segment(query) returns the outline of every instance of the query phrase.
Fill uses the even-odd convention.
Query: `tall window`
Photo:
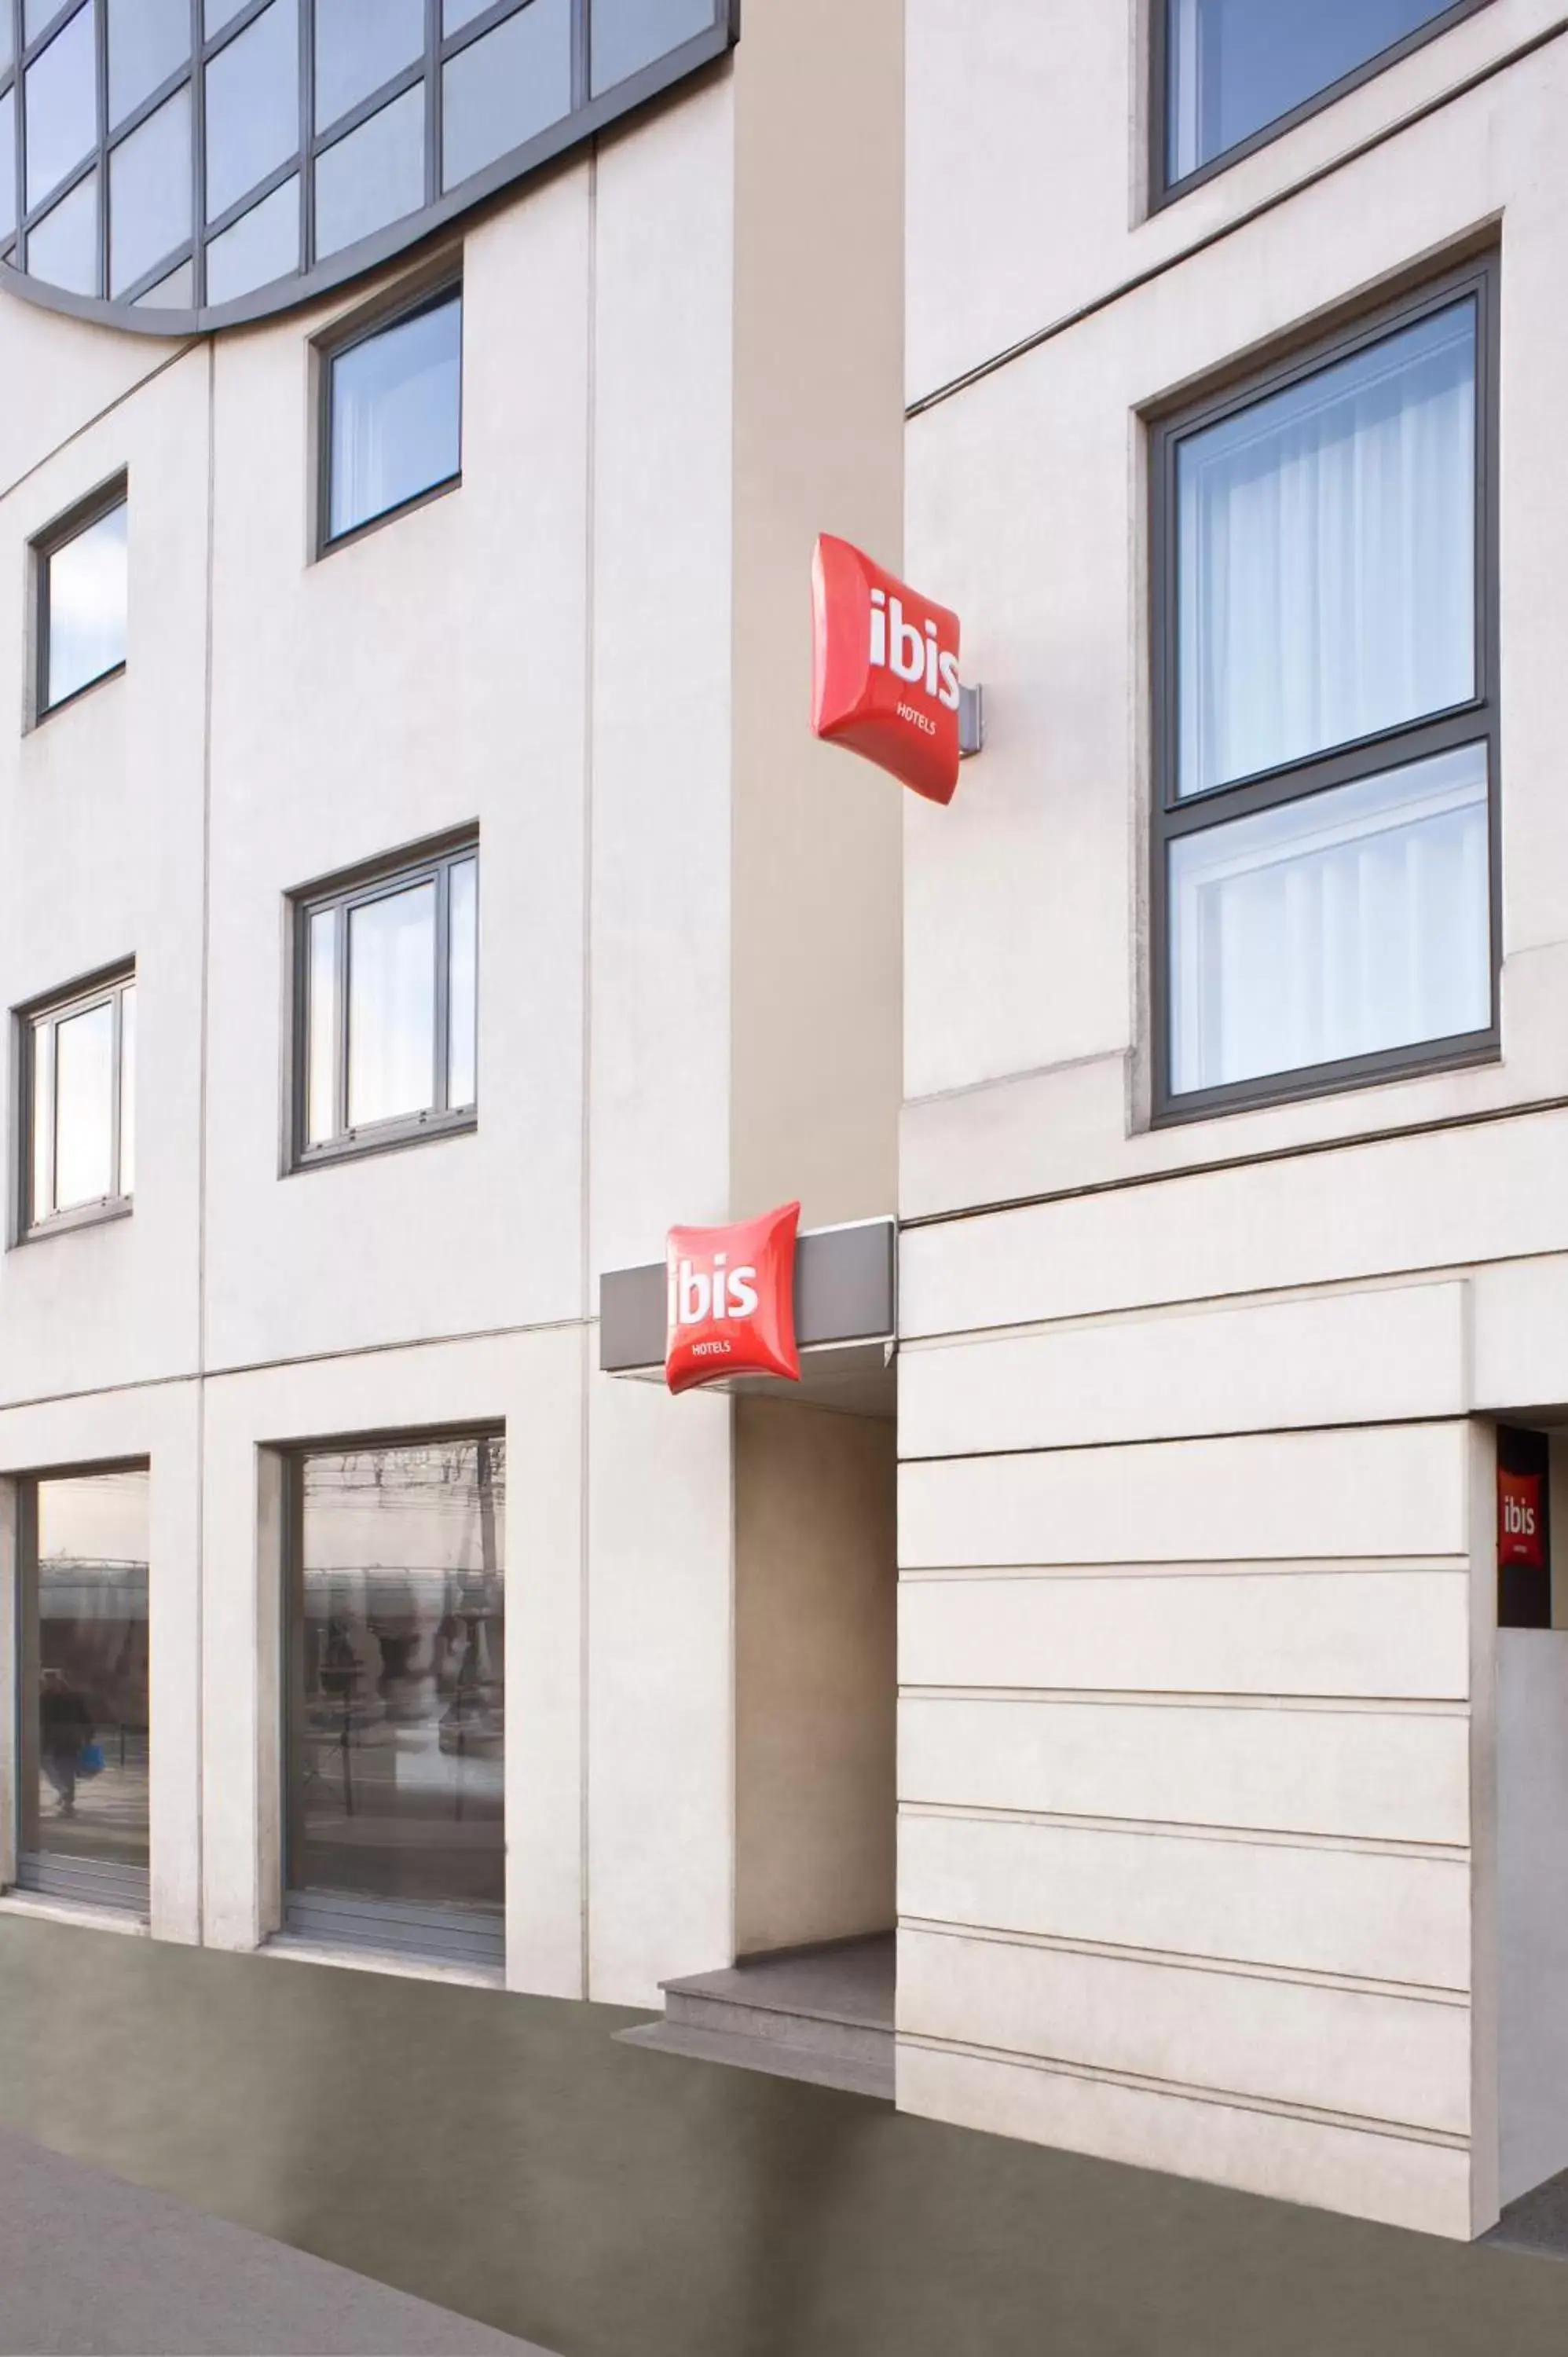
[[[310,1452],[295,1463],[294,1558],[288,1587],[287,1927],[339,1943],[405,1948],[482,1963],[500,1960],[504,1891],[504,1592],[506,1446],[500,1436],[454,1436]]]
[[[127,501],[123,482],[85,509],[77,510],[36,544],[38,668],[35,705],[40,717],[124,667],[128,607]]]
[[[477,1109],[478,972],[478,845],[472,840],[305,898],[297,904],[295,1162],[472,1125]]]
[[[1168,188],[1235,159],[1414,47],[1484,5],[1486,0],[1155,0],[1156,116],[1164,136],[1155,185]]]
[[[461,462],[461,289],[451,286],[328,349],[324,360],[322,541],[327,546],[459,480]]]
[[[145,1913],[147,1903],[149,1803],[148,1716],[148,1475],[143,1469],[31,1481],[23,1491],[19,1630],[21,1762],[18,1881],[22,1888]]]
[[[134,1192],[136,1001],[134,973],[127,970],[78,993],[28,1010],[22,1016],[25,1160],[22,1189],[26,1227],[35,1231],[59,1222],[74,1222],[127,1207]]]
[[[1165,1005],[1157,1037],[1156,1110],[1197,1112],[1474,1056],[1494,1043],[1496,667],[1491,606],[1491,290],[1483,267],[1252,387],[1156,428],[1156,654],[1155,961]]]

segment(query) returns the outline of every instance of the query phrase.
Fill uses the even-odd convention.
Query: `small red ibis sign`
[[[917,593],[843,540],[824,534],[818,540],[813,566],[814,666],[812,726],[817,737],[860,752],[926,798],[946,805],[955,791],[960,769],[960,622],[956,614]]]
[[[665,1372],[668,1388],[674,1394],[737,1374],[768,1374],[792,1381],[800,1380],[793,1308],[794,1263],[800,1206],[795,1201],[748,1222],[714,1228],[671,1228],[667,1242],[668,1308]]]
[[[1517,1566],[1535,1571],[1544,1567],[1541,1476],[1511,1472],[1499,1469],[1498,1474],[1498,1566]]]

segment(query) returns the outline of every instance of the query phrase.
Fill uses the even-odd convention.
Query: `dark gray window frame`
[[[448,191],[441,192],[440,90],[426,113],[426,202],[416,211],[318,261],[314,261],[314,167],[320,154],[505,20],[517,0],[497,0],[449,37],[441,32],[441,0],[427,0],[424,53],[321,131],[314,124],[314,60],[311,12],[301,10],[300,145],[288,158],[210,223],[204,222],[204,66],[262,13],[269,0],[246,0],[209,41],[203,32],[202,0],[192,0],[192,64],[180,67],[110,131],[105,20],[101,5],[97,29],[98,139],[91,153],[29,210],[26,207],[22,74],[62,25],[73,0],[62,0],[37,38],[23,45],[23,0],[0,0],[14,16],[16,63],[0,78],[0,91],[17,90],[17,231],[0,243],[0,285],[47,308],[160,338],[202,333],[295,308],[407,252],[495,194],[536,172],[725,57],[740,37],[740,0],[713,0],[713,24],[613,88],[594,97],[589,83],[589,0],[572,0],[573,103],[568,114]],[[109,155],[188,80],[192,90],[192,218],[197,232],[114,296],[82,296],[33,279],[16,264],[27,231],[93,169],[98,169],[99,285],[107,287]],[[301,238],[296,271],[225,303],[206,303],[205,245],[296,173],[301,175]],[[188,261],[194,265],[194,302],[187,307],[137,308],[140,299]]]
[[[1490,253],[1421,285],[1217,392],[1154,420],[1150,428],[1153,784],[1150,837],[1150,933],[1153,1064],[1152,1125],[1158,1127],[1497,1060],[1500,1053],[1499,988],[1502,930],[1498,516],[1499,309],[1498,256]],[[1477,303],[1476,694],[1465,703],[1284,765],[1178,799],[1176,447],[1183,439],[1466,297]],[[1169,970],[1168,854],[1180,837],[1472,743],[1487,746],[1491,991],[1490,1022],[1480,1030],[1178,1094],[1170,1088],[1171,977]]]
[[[1490,0],[1455,0],[1438,16],[1178,179],[1169,178],[1168,0],[1150,0],[1149,211],[1153,213],[1179,199],[1336,102],[1490,4]]]
[[[292,1009],[285,1176],[437,1138],[472,1133],[478,1127],[478,1056],[475,1103],[456,1108],[446,1105],[449,1051],[449,930],[450,869],[469,858],[476,862],[476,909],[482,899],[478,828],[471,824],[426,845],[363,865],[290,896],[288,909]],[[435,1043],[437,1105],[421,1114],[400,1115],[353,1130],[346,1125],[349,1067],[348,912],[426,880],[436,882]],[[309,1019],[309,934],[312,917],[328,910],[336,910],[334,1113],[338,1125],[331,1138],[315,1146],[308,1143]]]
[[[38,726],[126,673],[124,658],[52,703],[48,698],[50,623],[49,572],[53,558],[85,532],[120,508],[129,506],[128,475],[124,469],[54,520],[30,544],[31,589],[34,648],[30,706],[31,726]]]
[[[318,560],[460,489],[463,481],[464,362],[465,312],[461,262],[446,265],[434,279],[423,275],[418,284],[336,326],[316,341],[315,351],[318,380],[317,405],[317,450],[315,557]],[[387,332],[455,299],[459,310],[456,468],[448,476],[336,535],[330,533],[336,365],[343,357]]]
[[[139,978],[134,962],[122,960],[60,992],[51,993],[16,1010],[13,1019],[17,1091],[13,1242],[19,1246],[74,1229],[130,1216],[135,1193],[122,1190],[124,1048],[124,995]],[[112,1142],[114,1189],[102,1198],[38,1218],[34,1195],[35,1076],[37,1030],[44,1023],[54,1025],[111,1000],[115,1010],[112,1094]],[[51,1086],[58,1090],[58,1058],[51,1064]]]
[[[505,1966],[506,1908],[423,1906],[378,1898],[356,1902],[350,1895],[319,1892],[293,1881],[293,1865],[300,1842],[291,1768],[294,1735],[303,1686],[304,1467],[310,1458],[349,1452],[508,1441],[505,1418],[494,1417],[416,1428],[384,1428],[295,1440],[276,1448],[283,1484],[282,1548],[277,1655],[282,1684],[277,1767],[279,1902],[285,1936],[328,1940],[333,1946],[406,1953],[412,1961]],[[488,1956],[465,1956],[465,1919],[472,1917],[475,1926],[494,1925]],[[357,1914],[364,1918],[364,1930],[356,1932],[351,1920]]]

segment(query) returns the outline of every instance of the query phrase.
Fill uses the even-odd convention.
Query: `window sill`
[[[59,1900],[38,1894],[8,1889],[0,1893],[0,1917],[10,1916],[33,1918],[79,1928],[112,1932],[134,1937],[151,1938],[150,1925],[145,1918],[115,1906],[90,1907],[79,1901]]]
[[[73,1209],[28,1226],[16,1239],[17,1246],[37,1243],[58,1234],[113,1222],[131,1217],[134,1208],[134,1197],[112,1199]]]
[[[321,562],[417,511],[460,490],[464,479],[460,471],[389,508],[321,541],[317,552],[317,561]]]
[[[504,1969],[443,1963],[367,1948],[334,1947],[288,1933],[277,1932],[264,1940],[257,1953],[267,1957],[339,1969],[469,1987],[500,1990],[506,1986]]]
[[[476,1113],[433,1115],[424,1121],[390,1125],[381,1131],[369,1129],[345,1138],[308,1149],[291,1163],[284,1175],[291,1177],[435,1141],[476,1135],[478,1120]]]

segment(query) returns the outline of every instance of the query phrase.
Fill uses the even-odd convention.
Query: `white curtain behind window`
[[[1468,299],[1186,440],[1178,450],[1179,791],[1184,796],[1292,761],[1466,700],[1475,691],[1475,307]]]
[[[1478,744],[1179,838],[1170,845],[1173,1089],[1185,1092],[1484,1028],[1491,1017],[1487,749]]]

